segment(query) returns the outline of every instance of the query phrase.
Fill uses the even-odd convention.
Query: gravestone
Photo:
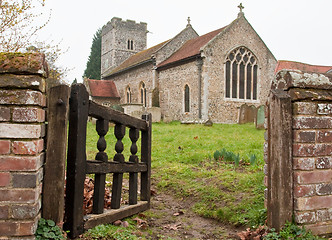
[[[265,109],[264,105],[262,105],[257,108],[257,113],[255,121],[256,128],[259,129],[264,129],[265,113]]]
[[[239,119],[238,123],[241,124],[249,123],[250,122],[254,122],[256,117],[256,113],[257,111],[256,107],[252,105],[253,106],[248,106],[247,104],[243,104],[242,106],[241,104],[240,110]]]

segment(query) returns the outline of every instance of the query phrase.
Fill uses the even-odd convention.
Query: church
[[[114,18],[102,28],[101,73],[103,81],[114,81],[120,104],[125,108],[138,107],[148,112],[154,108],[159,108],[161,119],[167,122],[177,120],[184,122],[198,122],[203,123],[209,120],[215,123],[237,123],[239,115],[240,106],[244,104],[257,106],[265,104],[277,64],[277,61],[263,41],[245,17],[240,4],[240,10],[236,19],[229,24],[214,31],[199,36],[190,23],[189,17],[187,24],[183,30],[175,36],[153,47],[146,49],[147,37],[147,23],[139,22]]]

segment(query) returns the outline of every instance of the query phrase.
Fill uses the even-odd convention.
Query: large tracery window
[[[227,57],[225,65],[225,94],[226,98],[239,99],[253,100],[257,100],[257,92],[258,72],[257,60],[254,54],[248,49],[244,47],[240,47],[233,50]]]
[[[140,85],[140,95],[141,103],[145,108],[147,105],[146,90],[145,84],[142,82]]]

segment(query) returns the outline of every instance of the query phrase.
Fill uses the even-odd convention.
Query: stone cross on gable
[[[238,7],[240,10],[241,13],[244,8],[244,7],[241,2],[240,5]]]
[[[186,25],[189,26],[191,25],[190,22],[191,21],[189,16],[187,19],[188,24]]]

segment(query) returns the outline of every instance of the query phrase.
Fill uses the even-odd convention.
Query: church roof
[[[279,60],[275,70],[275,73],[283,69],[292,70],[298,70],[306,72],[307,72],[326,73],[332,70],[332,66],[326,66],[312,65],[304,63],[291,61],[281,60]]]
[[[200,49],[204,46],[213,38],[225,29],[228,26],[221,28],[203,35],[187,41],[181,48],[164,61],[157,66],[158,67],[166,66],[166,65],[190,58],[200,54]]]
[[[148,61],[152,60],[152,55],[160,48],[166,43],[170,40],[168,40],[145,50],[139,52],[133,55],[126,60],[117,67],[113,69],[110,73],[106,74],[106,77],[123,71],[131,67],[133,67],[139,65]]]
[[[116,98],[120,98],[120,96],[117,90],[116,86],[114,82],[109,80],[99,80],[87,79],[89,86],[91,96],[96,97],[103,97]]]

